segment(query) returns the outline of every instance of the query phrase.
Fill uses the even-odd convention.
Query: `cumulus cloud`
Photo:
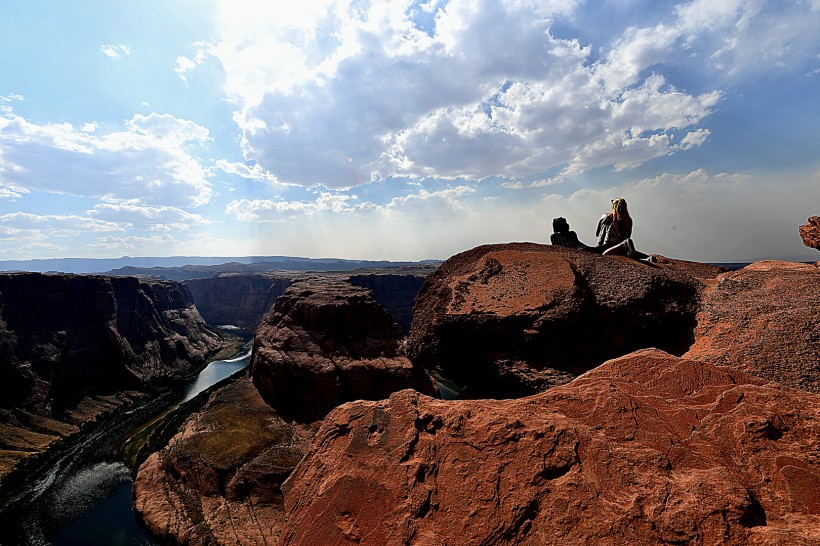
[[[169,115],[152,113],[148,115],[138,114],[126,122],[124,130],[102,133],[94,124],[85,124],[79,129],[68,123],[52,124],[37,124],[13,114],[0,117],[0,184],[22,188],[82,196],[129,200],[138,198],[145,203],[172,206],[198,206],[208,203],[213,194],[208,170],[195,153],[210,139],[207,129],[192,122]]]
[[[635,167],[650,159],[702,145],[709,128],[702,126],[724,94],[717,88],[696,93],[668,84],[663,72],[706,67],[723,76],[770,66],[774,58],[813,59],[818,44],[807,2],[783,3],[697,0],[679,4],[665,22],[627,28],[610,43],[585,44],[576,39],[558,38],[550,30],[557,20],[570,27],[581,1],[453,0],[448,2],[393,0],[361,4],[345,0],[306,3],[303,10],[259,10],[256,1],[221,2],[215,42],[198,44],[196,59],[181,59],[177,70],[181,75],[213,56],[225,70],[225,88],[237,108],[235,119],[242,131],[245,157],[280,182],[342,188],[396,175],[481,178],[486,176],[525,177],[567,165],[566,175],[610,164],[620,169]]]

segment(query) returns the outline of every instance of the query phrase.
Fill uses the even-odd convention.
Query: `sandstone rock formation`
[[[802,238],[806,246],[820,250],[820,216],[811,216],[804,225],[800,226],[799,231]]]
[[[202,317],[210,324],[235,326],[253,334],[263,317],[274,303],[276,299],[293,281],[294,275],[281,274],[283,275],[259,273],[257,274],[223,274],[213,278],[188,279],[185,284],[190,288],[194,302]]]
[[[820,543],[820,399],[817,395],[786,388],[728,368],[678,358],[656,350],[643,350],[606,363],[566,385],[524,399],[439,401],[405,390],[384,401],[359,401],[338,407],[326,417],[308,453],[285,484],[285,520],[281,544],[439,545],[446,544],[776,544],[807,545]]]
[[[276,544],[283,517],[283,499],[280,486],[307,450],[314,432],[309,427],[285,422],[262,399],[246,375],[214,393],[205,408],[193,416],[164,449],[151,455],[139,469],[135,482],[135,505],[138,513],[152,533],[164,540],[182,544]]]
[[[418,297],[406,351],[415,364],[440,369],[442,375],[467,387],[465,393],[475,397],[506,397],[527,395],[567,381],[607,360],[640,348],[657,347],[678,355],[686,351],[692,341],[699,292],[704,285],[695,277],[715,277],[721,270],[715,267],[663,258],[655,265],[619,257],[606,257],[567,248],[526,243],[481,246],[448,259],[429,277]]]
[[[58,439],[77,431],[78,427],[106,412],[133,401],[139,393],[187,375],[225,345],[224,341],[207,327],[194,306],[189,291],[179,283],[95,276],[45,275],[34,273],[0,274],[0,446],[0,476],[5,475],[21,459],[42,451]]]
[[[424,371],[414,366],[401,353],[402,332],[389,315],[374,299],[370,290],[352,285],[338,278],[317,277],[295,282],[277,300],[272,312],[267,315],[257,331],[251,365],[254,382],[264,399],[283,417],[308,422],[320,419],[330,410],[343,402],[358,399],[379,399],[404,388],[414,388],[429,395],[435,393],[434,384]]]
[[[820,269],[811,265],[777,261],[761,261],[734,272],[724,273],[715,285],[704,292],[702,307],[698,314],[695,341],[685,356],[718,365],[730,366],[767,379],[812,392],[820,392],[820,277]]]
[[[423,274],[413,274],[409,273],[401,274],[376,273],[353,275],[347,281],[354,285],[368,288],[372,291],[375,298],[390,314],[406,335],[409,331],[412,323],[414,303],[419,292],[431,270]]]

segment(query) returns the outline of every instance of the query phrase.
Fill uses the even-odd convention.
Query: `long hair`
[[[630,216],[627,207],[627,203],[625,199],[619,197],[611,201],[611,213],[615,221],[619,221],[625,218],[630,218]]]

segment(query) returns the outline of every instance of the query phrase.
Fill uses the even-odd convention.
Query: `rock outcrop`
[[[619,257],[606,257],[567,248],[526,243],[481,246],[448,259],[429,277],[418,297],[406,351],[415,364],[441,370],[442,375],[466,387],[465,396],[502,398],[531,394],[567,381],[607,360],[643,347],[657,347],[679,356],[692,344],[699,293],[703,285],[697,278],[715,277],[722,269],[708,265],[664,259],[655,265]]]
[[[306,452],[314,433],[308,426],[284,422],[261,398],[246,375],[213,394],[206,406],[192,417],[164,449],[151,455],[140,467],[135,482],[135,504],[137,512],[151,532],[165,541],[182,544],[276,544],[284,515],[281,484]]]
[[[436,393],[434,384],[422,369],[414,366],[401,352],[402,333],[391,317],[375,300],[370,290],[352,285],[341,279],[329,277],[317,277],[295,282],[278,298],[272,312],[265,317],[256,334],[251,365],[254,382],[264,399],[283,417],[309,423],[321,419],[330,410],[343,402],[359,399],[381,399],[398,390],[412,388],[428,394]]]
[[[811,216],[804,225],[800,226],[799,231],[802,238],[806,246],[820,250],[820,216]]]
[[[0,459],[0,475],[4,475],[21,459],[40,452],[62,437],[76,432],[80,426],[115,408],[131,402],[143,391],[158,387],[192,372],[226,344],[219,336],[207,327],[195,308],[189,290],[179,283],[96,276],[51,275],[22,273],[0,275]]]
[[[439,401],[405,390],[383,401],[360,401],[339,406],[326,417],[308,453],[285,484],[285,520],[281,544],[439,545],[446,544],[773,544],[807,545],[820,543],[820,400],[817,395],[787,388],[731,369],[675,357],[658,350],[643,350],[608,362],[567,384],[524,399]]]
[[[208,323],[218,325],[232,325],[251,333],[255,331],[265,314],[270,310],[276,299],[293,282],[294,274],[271,274],[259,273],[257,274],[223,274],[216,277],[186,280],[185,284],[190,288],[194,302],[201,315]]]
[[[812,392],[820,392],[820,269],[811,265],[791,262],[761,261],[734,272],[724,273],[717,283],[704,292],[702,306],[698,314],[695,341],[685,356],[718,365],[730,366],[767,379]]]

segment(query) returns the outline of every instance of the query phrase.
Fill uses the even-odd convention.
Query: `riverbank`
[[[175,408],[202,373],[216,362],[223,362],[217,359],[211,361],[183,380],[176,381],[164,389],[148,393],[131,393],[127,399],[103,412],[68,436],[55,442],[40,454],[29,456],[2,480],[2,504],[0,508],[0,544],[52,544],[44,538],[47,529],[54,526],[54,519],[63,517],[51,513],[56,512],[54,498],[65,492],[70,483],[92,483],[87,487],[94,489],[97,483],[110,483],[112,478],[100,479],[94,465],[116,464],[121,458],[119,454],[125,441],[147,421],[153,421],[156,415],[166,413],[169,407]],[[226,334],[226,347],[215,356],[246,356],[249,360],[249,340],[233,334]],[[92,492],[92,497],[109,492]],[[110,474],[108,467],[101,467],[104,472]],[[192,403],[196,405],[198,396],[193,398]],[[118,467],[114,475],[122,472]]]

